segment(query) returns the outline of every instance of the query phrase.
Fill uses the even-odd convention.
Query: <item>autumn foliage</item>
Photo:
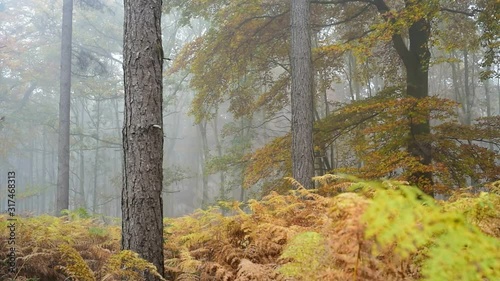
[[[500,146],[500,120],[498,116],[480,118],[470,125],[459,124],[455,113],[456,103],[450,100],[436,97],[417,99],[406,96],[398,87],[390,87],[381,92],[375,97],[343,105],[324,118],[315,122],[314,138],[317,159],[326,156],[331,147],[344,150],[344,154],[337,156],[337,167],[321,167],[328,172],[346,173],[369,179],[388,178],[399,180],[408,180],[411,174],[417,172],[432,172],[435,178],[435,183],[431,185],[424,182],[417,182],[420,188],[429,193],[434,192],[443,193],[450,192],[450,188],[459,188],[467,186],[468,180],[476,184],[500,180],[499,154],[488,146]],[[248,164],[245,175],[245,183],[249,186],[267,181],[264,191],[274,190],[278,191],[286,189],[277,178],[290,175],[289,151],[290,135],[286,135],[270,142],[247,157]],[[418,158],[410,155],[406,148],[409,138],[413,138],[408,129],[411,123],[419,122],[429,114],[433,121],[431,133],[428,137],[431,141],[434,161],[429,165],[422,165]]]
[[[297,189],[282,195],[273,192],[260,201],[252,200],[245,204],[237,202],[220,202],[220,206],[198,211],[190,216],[165,220],[164,246],[167,280],[381,280],[497,280],[500,276],[500,213],[497,207],[500,203],[500,182],[483,186],[485,192],[475,193],[465,190],[456,191],[449,201],[435,201],[416,188],[397,181],[360,181],[352,177],[328,175],[316,179],[321,187],[313,191],[305,190],[290,178],[287,183]],[[0,270],[2,280],[13,277],[17,280],[82,280],[141,280],[143,270],[154,271],[153,266],[130,251],[119,251],[119,228],[112,226],[105,226],[92,219],[73,213],[61,218],[45,216],[18,219],[17,262],[18,273],[14,276],[7,274],[7,265],[2,263]],[[1,216],[2,236],[6,233],[7,216]],[[0,260],[6,261],[6,251],[1,251]],[[7,247],[5,239],[1,248]]]

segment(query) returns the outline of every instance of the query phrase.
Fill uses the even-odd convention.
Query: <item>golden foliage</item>
[[[102,277],[99,272],[111,254],[119,250],[119,228],[110,226],[104,227],[92,219],[82,219],[72,213],[59,218],[45,215],[37,217],[25,218],[19,218],[16,222],[16,247],[18,276],[24,276],[28,278],[37,278],[41,281],[46,280],[63,280],[68,276],[76,276],[85,280],[91,280],[88,271],[98,273],[94,276],[98,281]],[[0,216],[1,236],[7,238],[7,226],[8,222],[6,216]],[[0,254],[0,260],[5,260],[7,252],[3,250]],[[1,240],[2,249],[7,247],[7,241]],[[89,267],[75,270],[85,263]],[[7,268],[3,265],[0,272],[7,272]]]
[[[496,280],[500,278],[500,212],[498,208],[500,203],[499,182],[486,185],[481,193],[473,193],[469,190],[458,190],[447,202],[437,202],[406,182],[390,181],[362,181],[350,176],[326,175],[315,179],[322,185],[318,190],[306,190],[300,186],[284,195],[273,192],[259,201],[251,200],[245,205],[232,202],[224,205],[233,208],[233,216],[224,216],[221,210],[215,207],[180,218],[165,219],[164,239],[165,269],[168,279],[177,281],[318,280]],[[50,280],[143,280],[142,273],[148,271],[158,276],[154,266],[131,251],[119,251],[119,231],[116,227],[100,225],[90,219],[42,216],[35,218],[19,218],[19,236],[16,242],[18,261],[17,281],[37,277],[39,281]],[[0,216],[0,231],[3,236],[8,229],[6,216]],[[2,280],[14,276],[6,274],[6,266],[2,263],[0,270]],[[0,255],[0,260],[7,260],[4,250]]]
[[[148,272],[156,277],[160,280],[166,281],[157,271],[155,266],[151,263],[139,257],[140,256],[136,253],[128,250],[124,250],[110,257],[106,264],[104,272],[106,272],[106,274],[102,280],[129,280],[133,281],[138,280],[142,280],[144,275],[143,274],[144,272]]]
[[[9,280],[6,278],[15,278],[15,280],[31,280],[46,281],[69,280],[78,280],[82,281],[93,280],[142,280],[137,273],[148,269],[154,275],[156,271],[152,265],[141,259],[134,253],[127,251],[120,252],[119,238],[121,230],[115,226],[105,226],[90,218],[82,218],[77,210],[76,212],[68,212],[62,217],[43,216],[26,218],[17,218],[16,225],[16,236],[15,245],[17,260],[16,274],[8,274],[8,268],[6,263],[0,263],[0,280]],[[10,223],[5,215],[0,216],[0,236],[7,237],[9,230],[6,226]],[[6,260],[8,251],[0,251],[0,260]],[[1,240],[2,249],[8,249],[7,240]]]
[[[167,229],[168,237],[164,250],[172,255],[169,259],[169,273],[179,280],[195,280],[196,276],[201,280],[421,280],[432,280],[432,275],[441,276],[441,280],[458,280],[462,277],[475,281],[474,276],[493,278],[497,276],[492,270],[500,264],[493,260],[499,248],[498,239],[486,235],[499,236],[493,230],[499,226],[499,213],[493,206],[498,205],[498,196],[493,193],[475,196],[462,194],[471,201],[466,204],[453,199],[449,202],[437,204],[422,192],[402,181],[360,181],[352,177],[328,175],[315,179],[325,185],[316,192],[299,187],[285,195],[272,192],[260,201],[250,200],[247,206],[252,212],[246,214],[239,204],[232,204],[236,211],[234,216],[224,217],[216,207],[206,211],[198,211],[195,215],[169,221]],[[470,255],[465,260],[457,253],[463,245],[460,241],[465,241]],[[449,257],[445,263],[439,262],[441,252],[453,253],[457,260]],[[473,260],[477,269],[462,264]],[[485,233],[467,230],[474,229],[477,224]],[[435,272],[439,266],[444,266],[444,273]],[[477,245],[469,243],[467,239],[477,239]],[[448,226],[461,231],[444,231]],[[483,251],[482,258],[476,256],[476,251]],[[462,213],[467,214],[471,219],[462,219]],[[192,266],[184,266],[187,260]],[[357,193],[345,192],[356,189]],[[333,193],[337,196],[322,196]]]
[[[96,280],[93,273],[89,267],[85,262],[79,253],[73,248],[67,244],[63,244],[59,246],[59,249],[62,254],[62,260],[68,265],[64,266],[59,266],[64,272],[72,278],[82,281],[94,281]]]

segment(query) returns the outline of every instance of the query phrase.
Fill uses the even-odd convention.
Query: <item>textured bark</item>
[[[163,252],[163,216],[162,212],[163,150],[162,93],[162,69],[163,57],[161,35],[161,0],[125,0],[124,54],[125,109],[123,135],[124,167],[122,198],[122,249],[135,251],[143,258],[153,263],[162,276],[164,271]],[[150,274],[145,273],[146,280],[158,280]]]
[[[292,81],[291,90],[292,139],[292,174],[294,178],[306,188],[313,188],[312,178],[314,174],[313,131],[313,103],[312,80],[311,42],[309,30],[310,4],[308,0],[292,0],[291,7],[291,50],[290,54],[291,66],[291,77]]]
[[[58,174],[57,181],[56,204],[56,215],[60,215],[62,210],[69,209],[69,158],[70,154],[69,145],[70,123],[70,110],[71,88],[71,59],[72,37],[72,22],[73,0],[64,0],[63,5],[62,31],[61,48],[60,77],[60,92],[59,115],[58,154]]]

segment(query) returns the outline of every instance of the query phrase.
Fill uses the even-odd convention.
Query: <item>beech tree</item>
[[[162,78],[163,56],[161,36],[161,0],[126,0],[124,4],[125,14],[123,52],[124,61],[125,109],[123,133],[124,166],[123,177],[122,204],[122,249],[135,251],[143,258],[153,263],[162,276],[164,271],[163,247],[163,220],[162,207],[163,155]],[[146,273],[146,280],[158,280],[156,276]]]
[[[452,108],[457,105],[432,96],[442,96],[443,92],[429,87],[429,69],[443,60],[441,56],[431,57],[431,52],[446,52],[450,50],[438,42],[449,22],[445,16],[449,14],[467,17],[485,27],[476,30],[487,51],[494,47],[492,36],[497,29],[493,17],[484,17],[492,9],[492,1],[459,1],[463,8],[454,1],[399,0],[395,1],[373,0],[350,0],[318,1],[312,0],[310,20],[314,74],[314,93],[316,108],[312,110],[317,121],[314,132],[314,153],[333,165],[318,163],[317,173],[341,172],[354,174],[369,178],[392,177],[409,181],[432,194],[439,184],[450,179],[450,169],[454,175],[459,169],[445,164],[457,149],[466,150],[459,140],[456,146],[442,147],[449,135],[439,134],[436,126],[431,127],[430,120],[442,122],[453,119]],[[197,121],[214,117],[209,109],[228,104],[230,113],[236,118],[246,117],[255,112],[264,112],[264,124],[274,118],[287,118],[293,103],[293,61],[291,49],[290,29],[293,10],[290,5],[293,1],[201,1],[170,0],[169,8],[177,7],[182,13],[185,24],[197,16],[212,23],[204,34],[184,47],[174,61],[171,72],[187,69],[191,73],[190,84],[196,93],[191,110]],[[292,159],[297,150],[292,148],[292,133],[279,136],[245,159],[244,186],[261,186],[264,193],[282,188],[280,177],[295,176]],[[343,105],[342,94],[346,95],[349,88],[354,106],[341,111]],[[343,73],[342,57],[351,56],[348,74]],[[484,175],[483,179],[489,179],[495,170],[481,164]],[[328,149],[338,145],[343,152],[327,154]],[[453,182],[461,183],[461,177],[453,176]],[[257,139],[253,147],[259,147],[261,139]],[[341,82],[350,79],[351,84],[347,86]],[[495,51],[486,63],[496,58]],[[320,112],[323,106],[325,113]]]
[[[425,7],[422,5],[432,5],[421,1],[405,1],[406,8],[410,12],[416,13],[417,20],[411,21],[408,28],[408,47],[405,43],[405,38],[401,35],[401,31],[397,30],[393,31],[392,38],[393,46],[398,54],[403,63],[406,73],[406,94],[418,100],[429,96],[428,71],[431,54],[429,48],[429,42],[431,30],[431,26],[430,22],[437,9],[436,7]],[[430,117],[428,112],[421,116],[422,112],[410,111],[406,114],[411,120],[409,126],[410,133],[408,139],[407,149],[411,156],[416,157],[422,165],[429,166],[432,162],[432,153],[430,137]],[[410,180],[415,183],[419,182],[427,185],[432,184],[432,173],[429,171],[416,171],[411,176]],[[382,0],[375,0],[373,3],[386,20],[392,24],[396,22],[390,15],[391,8]],[[433,193],[429,189],[428,193]]]

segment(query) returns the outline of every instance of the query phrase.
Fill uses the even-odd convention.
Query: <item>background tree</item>
[[[71,77],[72,32],[73,10],[73,0],[64,0],[63,5],[62,28],[61,44],[60,91],[59,116],[58,161],[57,193],[56,210],[56,214],[59,215],[63,209],[69,209],[69,172],[70,144],[69,140],[70,130]]]
[[[450,13],[477,20],[474,15],[485,13],[485,2],[468,1],[460,8],[455,1],[311,1],[313,50],[312,58],[315,76],[315,116],[326,120],[317,123],[315,145],[318,155],[316,171],[348,171],[367,177],[394,177],[411,181],[433,193],[432,181],[442,182],[450,180],[447,170],[456,168],[444,164],[454,149],[466,149],[462,140],[457,141],[458,146],[441,147],[445,142],[439,141],[438,128],[430,123],[433,117],[435,124],[447,121],[448,126],[457,121],[452,113],[453,103],[437,98],[444,96],[444,92],[435,89],[450,89],[445,77],[437,78],[436,73],[441,57],[431,57],[430,53],[447,49],[435,42],[446,28],[448,22],[444,16]],[[185,68],[194,73],[190,84],[197,93],[193,102],[194,113],[197,118],[212,118],[208,109],[227,104],[232,117],[240,118],[248,112],[261,111],[267,120],[290,116],[288,99],[291,82],[288,48],[289,38],[281,32],[289,23],[285,20],[291,10],[287,2],[265,1],[235,1],[228,4],[222,1],[171,1],[172,5],[182,10],[187,22],[194,17],[202,17],[211,23],[211,27],[198,39],[187,45],[176,59],[173,69]],[[292,137],[281,133],[275,141],[264,140],[265,146],[246,158],[245,183],[251,186],[264,187],[270,182],[291,174],[292,165],[286,160],[294,151],[286,149]],[[339,57],[347,57],[350,65],[347,70],[339,63]],[[428,86],[431,69],[435,85]],[[262,139],[254,138],[253,147],[258,147]],[[491,165],[481,165],[486,169],[497,166],[485,157]],[[495,136],[485,134],[489,141],[497,142]],[[483,180],[491,180],[493,168]],[[432,150],[437,152],[436,162],[432,160]],[[341,82],[347,75],[350,85]],[[354,107],[343,108],[352,102]],[[473,29],[479,33],[487,30]],[[490,23],[488,31],[495,26]]]
[[[314,175],[313,132],[313,88],[311,46],[311,40],[309,19],[310,15],[310,0],[292,0],[291,5],[291,45],[290,49],[291,75],[291,102],[292,162],[292,174],[294,178],[306,188],[313,188],[312,179]]]
[[[125,10],[124,39],[123,45],[125,98],[125,109],[123,133],[124,164],[123,177],[122,206],[122,249],[132,250],[140,254],[140,256],[154,264],[162,276],[164,271],[163,246],[163,212],[162,199],[163,177],[163,142],[162,91],[163,55],[161,35],[161,16],[162,0],[128,0],[124,2]],[[146,273],[146,280],[158,280],[154,276]]]
[[[433,160],[431,166],[436,187],[463,187],[497,179],[499,174],[498,145],[499,79],[493,78],[497,71],[498,5],[493,0],[469,1],[424,1],[419,5],[406,7],[404,0],[384,1],[391,8],[389,13],[381,14],[372,1],[311,1],[311,39],[313,70],[315,171],[317,175],[330,172],[344,172],[367,178],[394,178],[406,181],[416,169],[427,171],[418,158],[408,154],[409,122],[430,114]],[[281,178],[292,176],[291,149],[290,1],[165,0],[162,30],[166,55],[176,60],[165,64],[163,115],[165,136],[163,196],[165,216],[180,216],[202,206],[204,189],[206,206],[218,200],[247,199],[258,197],[272,190],[289,190]],[[18,200],[20,213],[56,213],[57,155],[60,45],[52,39],[61,37],[61,14],[63,1],[0,0],[4,7],[0,11],[0,116],[6,116],[0,126],[0,173],[15,169],[19,180]],[[121,217],[123,91],[122,56],[123,3],[115,0],[95,1],[76,1],[73,25],[69,209],[87,209],[106,222],[114,221],[107,216]],[[426,13],[433,17],[429,48],[431,55],[428,72],[429,98],[416,100],[406,95],[406,69],[392,43],[392,34],[399,32],[407,45],[409,25]],[[206,147],[201,147],[198,123],[206,125]],[[0,194],[0,209],[5,209],[5,195]],[[409,112],[416,112],[412,119],[407,117]]]
[[[393,46],[398,54],[404,65],[406,72],[406,94],[418,100],[429,96],[428,72],[430,59],[429,41],[431,34],[431,21],[437,9],[430,1],[405,1],[405,12],[414,17],[413,19],[401,19],[407,21],[408,47],[405,43],[405,39],[402,35],[405,31],[398,28],[395,24],[398,19],[391,17],[391,12],[396,10],[391,8],[382,0],[377,0],[373,2],[377,9],[388,23],[393,26],[388,28],[391,33]],[[432,163],[432,146],[430,140],[430,116],[427,114],[410,110],[407,114],[408,118],[411,119],[409,126],[408,145],[408,150],[411,156],[415,157],[421,164],[427,167]],[[432,185],[432,172],[423,168],[414,172],[410,177],[410,181],[414,183],[420,183],[422,187]],[[428,187],[427,191],[432,195],[432,190]]]

